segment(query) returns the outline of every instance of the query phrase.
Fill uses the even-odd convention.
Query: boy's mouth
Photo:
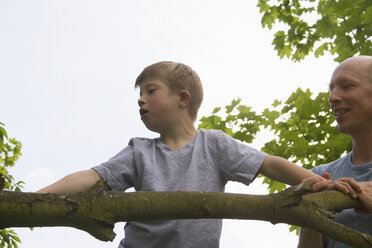
[[[150,111],[147,110],[142,108],[141,107],[139,111],[141,117],[141,119],[144,115]]]

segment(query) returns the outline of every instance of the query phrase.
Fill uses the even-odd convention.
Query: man
[[[351,196],[358,197],[365,204],[365,209],[349,209],[335,215],[335,220],[340,223],[368,234],[372,235],[372,125],[372,56],[357,56],[346,60],[339,65],[333,73],[330,84],[330,93],[329,102],[336,119],[339,131],[352,136],[353,144],[352,152],[341,158],[329,164],[319,166],[314,168],[313,172],[320,175],[330,176],[331,180],[335,180],[346,185],[354,185],[357,180],[362,190],[358,192],[350,188],[350,192]],[[321,234],[306,228],[302,228],[299,241],[299,248],[309,247],[314,248],[318,247],[345,248],[350,246],[327,237],[322,237]]]

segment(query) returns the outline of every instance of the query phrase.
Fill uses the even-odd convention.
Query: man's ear
[[[191,100],[191,95],[189,91],[185,90],[180,90],[180,100],[179,102],[180,106],[184,106],[182,107],[189,105],[189,104]]]

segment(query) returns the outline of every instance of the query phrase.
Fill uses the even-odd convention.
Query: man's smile
[[[349,109],[338,109],[333,111],[335,117],[337,117],[350,111]]]

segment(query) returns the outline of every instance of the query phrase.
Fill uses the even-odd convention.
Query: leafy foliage
[[[242,142],[251,143],[265,128],[271,131],[275,138],[266,142],[261,150],[270,154],[288,159],[302,166],[308,170],[320,164],[328,163],[338,158],[345,153],[351,151],[352,145],[351,137],[340,133],[337,129],[334,118],[330,110],[328,100],[328,93],[320,93],[314,99],[309,89],[304,91],[299,88],[283,103],[279,101],[275,100],[272,105],[272,109],[266,108],[262,113],[258,114],[249,107],[245,105],[240,104],[241,99],[233,100],[231,104],[225,107],[225,112],[221,113],[221,107],[217,108],[213,111],[211,116],[201,118],[200,123],[198,128],[211,129],[218,129],[223,131]],[[267,183],[271,193],[284,189],[286,185],[265,178],[263,183]]]
[[[0,247],[15,248],[19,247],[18,246],[17,242],[19,243],[21,242],[17,235],[13,230],[5,229],[1,229],[0,232],[0,238],[1,236],[0,243]]]
[[[221,110],[221,107],[215,108],[211,116],[201,118],[200,123],[198,128],[209,129],[217,129],[222,131],[241,141],[249,143],[253,141],[255,134],[260,130],[261,116],[257,115],[254,111],[251,111],[251,107],[240,105],[241,99],[236,99],[238,100],[233,100],[231,104],[225,107],[225,114],[222,116],[218,116]]]
[[[312,95],[309,89],[305,91],[298,89],[292,93],[285,103],[276,102],[274,106],[281,110],[273,110],[265,109],[262,114],[266,122],[263,124],[271,129],[274,133],[276,137],[272,140],[266,143],[262,150],[268,153],[285,158],[308,169],[318,165],[328,163],[337,159],[344,153],[351,151],[352,143],[350,136],[340,133],[337,129],[333,115],[330,110],[328,101],[329,93],[320,92],[313,100]],[[269,184],[270,192],[274,192],[282,189],[286,187],[265,177],[264,182]],[[277,118],[272,118],[276,114]]]
[[[258,115],[251,107],[241,104],[241,99],[233,100],[231,104],[225,107],[225,113],[221,112],[221,107],[215,108],[210,116],[201,118],[198,128],[211,129],[218,129],[223,131],[235,138],[243,142],[252,143],[255,138],[261,135],[263,130],[268,129],[274,134],[274,138],[265,143],[261,150],[269,154],[285,158],[307,169],[310,169],[318,165],[328,163],[341,157],[341,155],[351,151],[352,147],[352,141],[350,137],[338,131],[333,114],[331,113],[328,101],[329,93],[320,92],[315,98],[312,98],[312,92],[308,89],[304,91],[300,88],[293,92],[290,96],[284,103],[275,99],[271,109],[267,108]],[[272,193],[285,189],[286,185],[263,176],[263,184],[268,184],[268,190]],[[291,225],[290,230],[298,233],[299,228]]]
[[[15,182],[13,176],[8,173],[7,167],[13,167],[21,154],[21,143],[13,138],[8,138],[7,131],[3,128],[4,124],[0,122],[0,190],[7,190],[20,191],[24,182],[21,181]],[[18,248],[17,241],[19,244],[20,240],[15,232],[11,230],[7,229],[2,229],[0,232],[0,247],[14,248]]]
[[[295,61],[299,61],[305,58],[310,52],[314,52],[315,57],[322,56],[327,51],[334,55],[338,55],[334,61],[341,62],[347,58],[357,54],[372,55],[372,1],[368,0],[281,0],[258,0],[257,6],[263,14],[261,21],[262,26],[271,29],[275,25],[281,23],[285,25],[285,30],[280,30],[276,32],[272,43],[280,58],[286,57]]]

